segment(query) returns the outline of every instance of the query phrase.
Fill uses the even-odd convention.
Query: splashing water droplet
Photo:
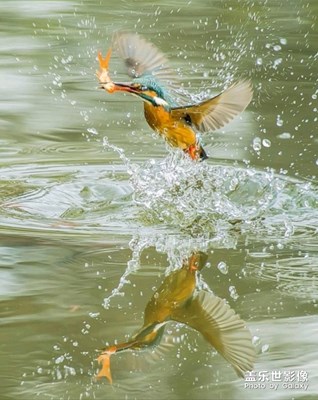
[[[264,353],[268,351],[269,349],[269,345],[268,344],[264,344],[261,348],[261,352]]]
[[[98,131],[94,128],[87,128],[87,131],[93,135],[98,135]]]
[[[217,265],[217,267],[222,274],[227,274],[228,272],[228,267],[226,263],[222,261]]]
[[[265,147],[269,148],[271,145],[271,141],[268,139],[263,139],[262,141],[262,145]]]
[[[56,369],[55,374],[56,372],[56,378],[57,380],[61,380],[63,378],[61,373],[59,369]]]
[[[236,300],[240,297],[239,296],[236,290],[235,286],[230,286],[229,289],[230,296],[235,300]]]
[[[260,345],[261,341],[260,337],[255,335],[254,337],[253,335],[252,341],[255,346],[256,346]]]
[[[258,152],[259,151],[261,150],[262,146],[261,139],[258,137],[257,137],[253,139],[253,143],[252,145],[254,150]]]
[[[282,58],[277,58],[279,59],[274,60],[273,64],[273,68],[276,69],[277,69],[277,68],[282,62],[283,61]]]
[[[280,127],[283,126],[284,121],[282,119],[280,115],[277,115],[276,121],[276,125]]]
[[[60,356],[55,359],[55,363],[58,364],[62,363],[64,360],[64,356],[62,356],[64,355]]]
[[[276,137],[279,137],[277,138],[284,139],[291,139],[291,134],[288,132],[284,132]]]

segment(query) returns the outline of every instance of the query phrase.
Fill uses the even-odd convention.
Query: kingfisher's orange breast
[[[165,138],[172,146],[178,147],[184,150],[196,144],[196,135],[189,125],[188,125],[182,120],[174,120],[171,116],[170,112],[166,110],[163,106],[154,106],[148,103],[144,103],[144,111],[145,117],[150,127]]]

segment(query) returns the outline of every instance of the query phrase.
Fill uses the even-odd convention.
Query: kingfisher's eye
[[[149,89],[145,86],[139,83],[135,83],[133,86],[134,88],[141,91],[145,91]]]

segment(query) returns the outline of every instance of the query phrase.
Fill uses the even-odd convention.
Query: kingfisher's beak
[[[118,92],[119,91],[138,95],[142,91],[136,85],[129,83],[124,83],[111,82],[107,83],[100,83],[100,89],[104,89],[110,93]]]
[[[115,87],[117,91],[125,91],[130,93],[134,93],[137,94],[141,92],[140,88],[138,86],[128,83],[118,83],[114,82]]]

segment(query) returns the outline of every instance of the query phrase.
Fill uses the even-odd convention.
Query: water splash
[[[128,277],[133,273],[137,271],[140,267],[140,257],[142,252],[144,248],[149,247],[149,241],[145,238],[141,238],[135,237],[131,240],[129,245],[132,251],[132,258],[128,261],[127,266],[119,281],[118,285],[114,288],[109,296],[104,299],[103,303],[103,307],[108,310],[111,300],[115,297],[124,295],[123,289],[126,284],[130,284]]]
[[[190,160],[180,151],[170,151],[169,155],[163,160],[150,160],[136,168],[131,177],[130,182],[134,190],[133,199],[139,211],[139,220],[146,226],[158,225],[195,237],[215,237],[225,231],[229,232],[233,230],[250,231],[272,227],[276,224],[277,232],[292,236],[295,226],[306,216],[307,221],[316,219],[318,204],[318,190],[314,183],[297,180],[286,176],[276,174],[272,168],[262,172],[251,168],[242,168],[237,165],[216,165],[210,161],[203,163],[194,163]]]
[[[231,229],[239,222],[248,224],[262,217],[274,204],[282,184],[272,171],[266,173],[234,167],[215,165],[208,163],[194,163],[178,151],[169,155],[166,159],[156,162],[151,160],[137,170],[130,180],[134,190],[134,200],[140,211],[139,218],[146,224],[163,224],[177,227],[183,231],[196,236],[216,234],[224,226]]]

